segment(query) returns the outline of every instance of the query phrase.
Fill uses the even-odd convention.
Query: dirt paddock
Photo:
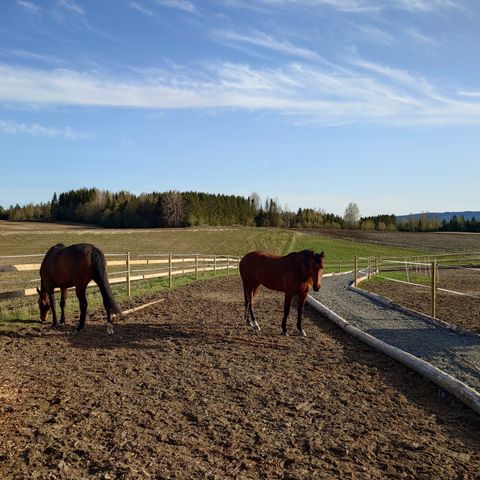
[[[279,336],[283,296],[262,289],[255,302],[261,330],[258,334],[243,326],[240,278],[229,277],[175,289],[164,295],[166,301],[130,315],[117,323],[115,336],[107,336],[103,313],[97,312],[88,321],[85,333],[72,335],[72,324],[55,331],[40,323],[5,332],[0,335],[0,479],[48,478],[141,479],[154,478],[245,478],[323,479],[368,478],[476,479],[480,468],[480,417],[418,375],[350,337],[308,308],[305,320],[306,338]],[[288,328],[294,332],[293,311]],[[154,298],[142,298],[142,304]]]
[[[461,296],[439,290],[437,294],[436,315],[439,319],[462,328],[480,334],[480,271],[476,270],[441,270],[439,274],[439,288],[460,292],[472,296]],[[394,282],[378,282],[370,280],[360,283],[360,287],[392,300],[396,303],[431,316],[431,288],[420,287]]]

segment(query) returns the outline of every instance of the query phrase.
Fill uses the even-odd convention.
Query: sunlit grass
[[[37,296],[32,296],[0,302],[0,331],[15,326],[39,323],[39,312],[37,302]],[[161,278],[131,282],[131,294],[129,298],[126,284],[118,285],[112,285],[112,289],[115,299],[119,305],[132,299],[144,298],[170,290],[168,278]],[[77,324],[80,312],[77,299],[74,291],[69,291],[66,304],[65,311],[68,324]],[[99,309],[104,313],[102,295],[97,287],[92,287],[87,290],[88,313]],[[195,274],[191,275],[173,277],[172,289],[197,282]],[[199,272],[198,281],[222,277],[227,275],[226,271],[217,271],[216,273],[210,272]],[[58,320],[60,317],[60,294],[56,293],[56,308]],[[231,270],[230,275],[236,275],[238,270]],[[51,313],[47,322],[51,322]]]

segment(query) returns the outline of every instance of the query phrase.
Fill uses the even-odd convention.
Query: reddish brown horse
[[[286,324],[293,296],[298,295],[298,305],[297,328],[299,335],[306,336],[302,326],[302,318],[303,308],[308,294],[312,286],[315,291],[320,290],[323,271],[323,265],[324,251],[318,254],[310,250],[306,250],[299,252],[291,253],[285,256],[278,256],[259,251],[250,252],[241,259],[239,268],[244,288],[245,304],[245,321],[255,329],[260,329],[255,317],[252,305],[254,297],[260,285],[278,291],[285,292],[284,314],[282,324],[282,334],[287,335]]]
[[[67,247],[59,243],[48,250],[42,262],[40,270],[41,288],[37,290],[39,297],[40,319],[45,322],[51,309],[52,313],[52,324],[55,328],[57,324],[55,305],[54,289],[58,287],[61,291],[61,299],[60,303],[61,311],[60,323],[65,323],[65,315],[64,311],[68,288],[75,287],[80,306],[80,318],[77,330],[81,331],[85,325],[87,310],[86,288],[91,279],[99,286],[107,316],[107,334],[113,334],[113,326],[111,315],[121,312],[115,301],[107,277],[105,256],[99,248],[87,243],[75,244]]]

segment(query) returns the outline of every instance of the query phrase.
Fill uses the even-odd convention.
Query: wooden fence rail
[[[451,294],[460,295],[473,298],[480,298],[480,295],[474,295],[439,287],[439,270],[444,269],[462,269],[480,273],[480,253],[462,253],[417,256],[413,257],[403,257],[399,260],[400,257],[355,257],[354,260],[355,265],[354,270],[354,285],[356,288],[360,281],[376,276],[385,280],[413,286],[430,288],[431,308],[431,317],[436,318],[437,308],[437,292],[442,291]],[[410,279],[412,272],[428,278],[428,283],[423,284],[414,282]],[[405,272],[406,281],[386,276],[386,274],[394,272]]]
[[[211,272],[215,274],[224,270],[228,274],[238,269],[238,264],[241,257],[226,255],[187,254],[183,255],[169,253],[165,254],[145,255],[133,255],[130,251],[125,254],[107,254],[107,267],[120,267],[125,266],[125,270],[113,271],[108,273],[110,284],[127,283],[127,294],[131,295],[131,282],[159,278],[169,278],[169,287],[173,287],[173,277],[194,274],[197,281],[201,273]],[[40,263],[15,263],[17,264],[0,265],[0,273],[9,273],[34,271],[38,272],[40,268]],[[0,300],[25,297],[37,294],[36,287],[0,292]],[[108,258],[122,256],[125,258],[112,260]],[[94,281],[87,286],[95,286]],[[6,257],[0,257],[0,261]],[[34,280],[40,283],[40,279]]]

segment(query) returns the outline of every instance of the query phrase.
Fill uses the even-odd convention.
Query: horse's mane
[[[304,249],[304,250],[296,252],[292,252],[286,255],[286,257],[290,257],[302,255],[303,257],[303,261],[306,267],[308,268],[309,258],[316,253],[313,250],[309,249]]]
[[[301,254],[306,255],[315,253],[310,249],[304,249],[304,250],[296,252],[292,252],[286,255],[288,256],[292,256]]]

